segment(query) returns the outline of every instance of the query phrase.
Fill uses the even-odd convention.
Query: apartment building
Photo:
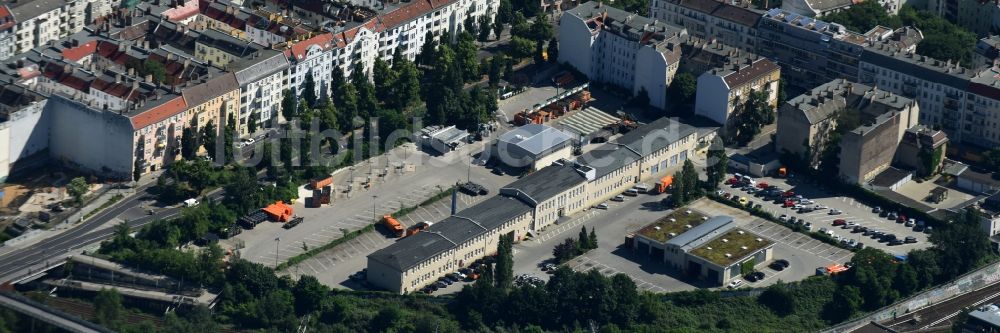
[[[250,10],[229,1],[219,0],[210,1],[198,0],[199,4],[199,11],[191,23],[188,23],[192,29],[201,30],[218,30],[240,39],[248,41],[250,40],[246,33],[247,31],[247,22],[253,14]],[[190,21],[186,19],[183,21]]]
[[[3,120],[0,124],[0,182],[5,181],[9,175],[22,171],[28,171],[45,163],[49,160],[42,153],[49,147],[48,140],[49,135],[48,118],[50,113],[44,112],[47,99],[43,96],[22,86],[8,84],[0,88],[0,114]]]
[[[227,33],[217,30],[210,29],[202,31],[196,42],[194,56],[206,62],[210,65],[225,69],[231,62],[247,58],[251,55],[263,49],[265,46],[237,38]]]
[[[211,78],[201,80],[196,84],[185,88],[180,92],[186,104],[186,118],[190,121],[184,126],[193,126],[197,129],[201,129],[212,123],[217,130],[216,135],[221,135],[229,117],[236,118],[237,112],[240,108],[240,87],[233,73],[224,73]]]
[[[283,91],[287,89],[285,76],[288,66],[288,61],[283,52],[265,49],[252,54],[248,57],[231,63],[229,67],[233,72],[240,89],[240,96],[237,131],[242,136],[250,134],[250,123],[255,121],[257,128],[270,127],[275,127],[280,120],[280,107]]]
[[[741,112],[748,101],[751,93],[758,92],[765,92],[767,104],[774,110],[777,106],[779,89],[780,69],[777,64],[765,58],[753,56],[734,58],[725,66],[707,71],[698,77],[695,110],[695,114],[703,116],[723,126],[722,132],[728,135],[737,135],[729,132],[735,128],[733,122],[741,119],[736,113]]]
[[[974,69],[979,69],[985,67],[991,67],[999,64],[995,61],[1000,57],[1000,35],[990,35],[990,36],[979,39],[976,44],[972,55],[973,63],[969,66]]]
[[[560,44],[559,61],[568,64],[586,75],[590,80],[620,87],[636,95],[644,91],[648,97],[650,106],[665,109],[667,105],[666,91],[679,65],[682,37],[687,34],[684,29],[614,8],[603,6],[601,2],[587,2],[564,12],[560,19],[559,46]]]
[[[113,8],[117,8],[120,1],[74,0],[23,0],[6,2],[0,10],[0,61],[18,54],[25,53],[34,48],[68,36],[84,29],[86,25],[98,18],[110,14]]]
[[[288,70],[286,74],[289,89],[293,90],[296,96],[302,96],[306,75],[311,75],[315,83],[315,97],[331,96],[331,84],[334,66],[333,60],[336,47],[333,34],[327,33],[322,33],[308,39],[294,43],[290,42],[276,44],[275,48],[283,51],[289,62]]]
[[[888,169],[895,159],[897,149],[907,130],[917,125],[920,109],[916,101],[878,88],[838,79],[817,87],[784,103],[778,111],[776,149],[780,152],[794,154],[813,166],[817,166],[834,130],[841,133],[839,164],[840,179],[850,183],[866,184],[882,172]],[[858,118],[859,124],[839,124],[838,119]],[[853,113],[852,117],[843,118],[842,113]],[[840,128],[844,126],[852,126],[853,128]]]
[[[891,92],[912,98],[921,105],[921,123],[930,127],[943,129],[951,139],[961,142],[984,147],[994,147],[1000,143],[1000,94],[996,76],[1000,73],[991,67],[976,71],[968,69],[955,62],[939,60],[900,50],[890,45],[878,44],[866,49],[859,61],[860,66],[859,79],[860,83],[874,85]]]
[[[246,38],[252,42],[269,47],[277,44],[309,38],[314,29],[313,28],[302,24],[296,20],[286,20],[281,14],[261,10],[257,10],[251,15],[246,22]]]
[[[713,40],[738,49],[751,52],[756,49],[756,31],[762,12],[752,9],[736,6],[726,2],[711,0],[653,0],[650,4],[650,18],[679,26],[684,27],[689,35],[705,40]]]

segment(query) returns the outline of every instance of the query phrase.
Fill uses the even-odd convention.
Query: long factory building
[[[699,139],[695,128],[667,118],[661,118],[627,133],[581,156],[575,161],[561,159],[500,189],[499,194],[480,203],[462,210],[416,234],[402,239],[368,256],[368,281],[376,287],[402,294],[415,291],[445,275],[468,265],[476,260],[496,253],[500,234],[513,234],[516,242],[531,233],[545,228],[608,199],[641,182],[659,177],[678,167],[697,150]]]

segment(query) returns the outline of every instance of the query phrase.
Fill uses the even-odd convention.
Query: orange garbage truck
[[[389,231],[394,233],[398,237],[402,237],[405,230],[403,225],[397,220],[390,215],[384,215],[382,220],[383,224]]]
[[[657,193],[664,193],[669,189],[672,184],[673,180],[673,176],[671,175],[667,175],[660,179],[661,180],[656,183],[656,189]]]
[[[281,201],[278,201],[273,204],[269,205],[262,209],[272,220],[279,222],[287,222],[293,215],[293,210],[291,206],[285,204]]]

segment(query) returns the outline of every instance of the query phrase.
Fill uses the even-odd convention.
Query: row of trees
[[[673,207],[681,207],[687,203],[697,199],[704,195],[704,188],[698,177],[698,173],[690,159],[686,159],[683,164],[682,169],[674,174],[671,195],[668,199]]]
[[[598,247],[596,234],[594,229],[591,229],[590,233],[588,234],[584,225],[581,230],[577,239],[568,238],[562,243],[556,245],[553,250],[553,255],[557,264],[565,263],[573,258]]]

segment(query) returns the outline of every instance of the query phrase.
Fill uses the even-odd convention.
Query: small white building
[[[550,126],[539,124],[527,124],[499,136],[493,147],[494,157],[506,165],[517,168],[528,167],[532,170],[538,170],[560,159],[569,159],[572,152],[572,137],[565,133]]]
[[[609,84],[626,89],[636,96],[645,90],[651,107],[666,109],[667,101],[666,91],[676,72],[681,54],[681,37],[688,35],[685,29],[604,5],[599,2],[587,2],[564,12],[560,20],[559,47],[559,62],[569,64],[593,81]]]

